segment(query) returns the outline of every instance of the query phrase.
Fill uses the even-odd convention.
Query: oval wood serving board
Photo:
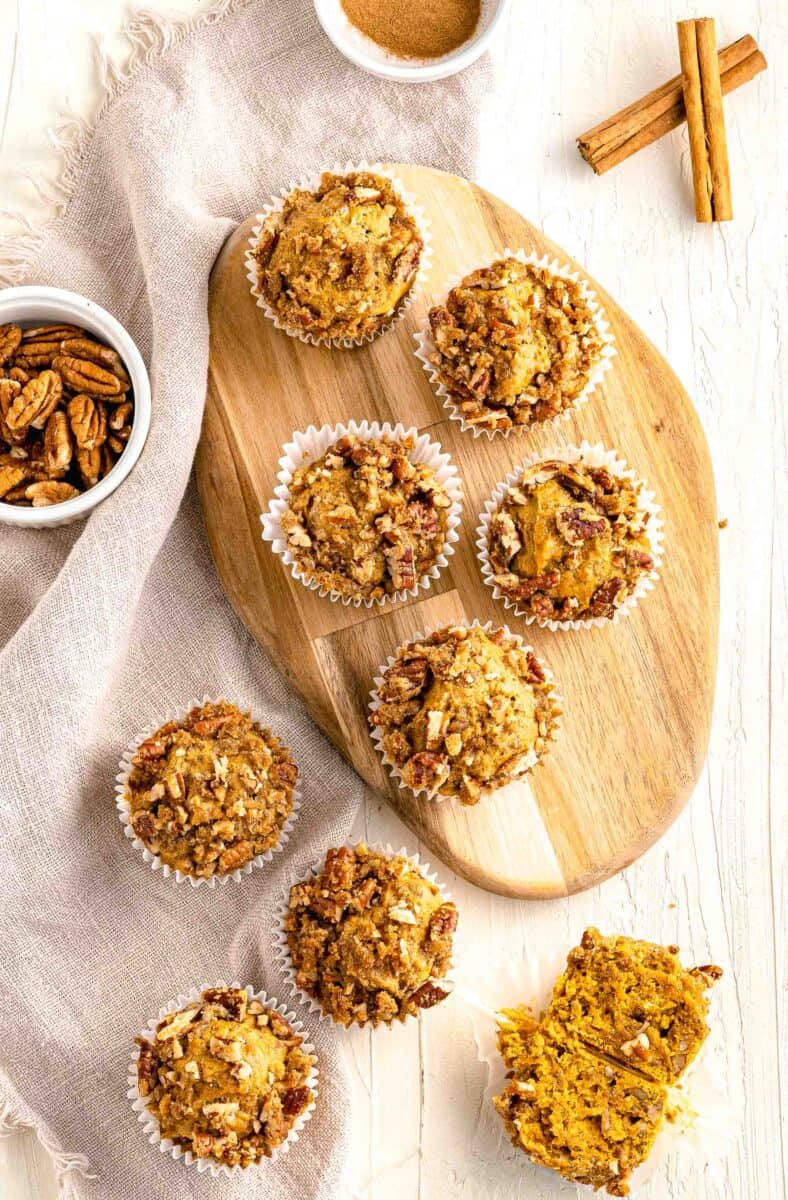
[[[232,234],[215,263],[210,288],[211,347],[206,410],[197,461],[198,484],[210,543],[220,578],[237,613],[304,699],[318,724],[371,786],[385,796],[420,840],[453,869],[482,888],[517,897],[544,898],[579,891],[617,872],[641,855],[672,823],[690,794],[705,757],[714,689],[718,620],[717,513],[708,448],[694,408],[671,369],[628,317],[592,280],[616,338],[618,353],[603,383],[577,415],[545,430],[489,440],[464,433],[443,409],[413,352],[413,333],[431,303],[444,296],[444,282],[468,262],[484,264],[507,246],[572,260],[511,208],[464,179],[419,166],[395,168],[431,218],[436,259],[425,292],[393,330],[364,348],[344,352],[315,348],[288,337],[263,316],[250,294],[243,259],[253,218]],[[333,603],[296,582],[261,537],[260,515],[272,496],[282,447],[294,430],[352,419],[399,422],[428,432],[450,452],[463,478],[465,501],[461,540],[446,572],[422,598],[370,610]],[[474,546],[478,513],[492,488],[528,452],[585,439],[615,448],[654,489],[664,517],[666,550],[661,579],[629,618],[605,629],[556,633],[522,625],[483,585]],[[365,720],[373,673],[399,643],[416,632],[475,616],[520,629],[554,671],[565,702],[564,728],[548,759],[531,777],[468,809],[452,801],[427,803],[394,786],[374,751]]]

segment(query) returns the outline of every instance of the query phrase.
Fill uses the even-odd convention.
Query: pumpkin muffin
[[[162,1139],[168,1138],[200,1159],[210,1158],[229,1167],[246,1167],[268,1156],[287,1139],[298,1117],[309,1107],[315,1095],[307,1084],[316,1059],[302,1049],[303,1040],[282,1015],[253,999],[243,989],[213,988],[182,1010],[171,1012],[158,1024],[154,1039],[136,1038],[139,1053],[137,1067],[139,1094],[147,1100],[147,1108],[157,1121]]]
[[[400,442],[386,438],[366,440],[351,434],[337,440],[321,458],[295,470],[281,524],[288,549],[305,580],[341,596],[376,601],[402,590],[409,590],[434,567],[446,543],[451,499],[430,466],[412,462],[408,455],[414,446],[411,437]]]
[[[487,546],[492,583],[525,614],[541,620],[570,621],[612,617],[645,576],[655,568],[648,528],[652,516],[641,507],[642,484],[593,466],[581,458],[573,463],[550,459],[528,467],[506,493],[490,517]]]
[[[285,327],[321,340],[363,338],[376,333],[390,320],[415,281],[424,247],[419,229],[390,179],[372,172],[358,171],[343,175],[324,173],[316,192],[297,188],[286,197],[282,210],[271,213],[264,222],[256,245],[250,253],[256,268],[258,291]]]
[[[483,791],[494,790],[527,773],[545,753],[556,728],[560,712],[554,697],[554,687],[538,659],[503,628],[488,632],[477,626],[447,626],[421,641],[402,646],[391,666],[385,672],[376,696],[380,702],[368,718],[381,748],[405,784],[415,791],[427,789],[430,794],[458,797],[465,804],[477,804]]]
[[[630,1173],[648,1157],[665,1116],[666,1097],[664,1089],[613,1063],[607,1063],[576,1047],[571,1050],[547,1037],[525,1010],[505,1011],[499,1039],[501,1052],[514,1077],[494,1103],[514,1144],[534,1161],[577,1183],[586,1184],[615,1196],[627,1196]],[[516,1051],[512,1056],[511,1047],[516,1041]]]
[[[476,428],[499,432],[548,420],[574,405],[601,359],[604,343],[583,285],[511,256],[468,274],[449,294],[445,304],[432,307],[429,316],[438,375],[465,421]]]
[[[171,720],[146,739],[135,751],[125,793],[131,827],[149,851],[174,870],[196,878],[225,875],[245,866],[252,859],[277,845],[292,808],[298,771],[288,752],[273,735],[232,704],[222,701],[193,708],[183,720]]]
[[[677,946],[665,947],[620,936],[603,937],[595,928],[586,929],[580,945],[570,952],[565,972],[558,978],[543,1022],[548,1030],[570,1030],[575,1040],[655,1081],[673,1085],[697,1055],[709,1032],[706,1020],[709,1005],[708,988],[722,976],[721,968],[710,965],[687,970],[680,964]]]
[[[458,913],[454,904],[445,900],[439,889],[406,857],[379,853],[360,842],[354,849],[329,849],[321,873],[292,887],[285,927],[297,987],[317,1000],[324,1013],[343,1026],[386,1023],[411,1016],[446,999],[448,988],[438,983],[449,970]]]
[[[706,1038],[707,989],[722,973],[713,966],[685,970],[678,961],[677,949],[617,936],[606,938],[590,927],[584,934],[581,945],[569,953],[566,971],[557,979],[548,1008],[538,1022],[524,1006],[501,1011],[497,1043],[511,1081],[494,1102],[514,1144],[539,1164],[552,1168],[571,1181],[606,1189],[613,1196],[628,1196],[630,1173],[646,1159],[665,1118],[671,1119],[668,1086],[677,1082]]]

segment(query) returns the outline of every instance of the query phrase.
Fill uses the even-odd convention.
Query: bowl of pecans
[[[114,317],[92,301],[66,290],[40,286],[26,286],[0,291],[0,523],[37,528],[59,526],[85,517],[123,482],[140,456],[149,430],[151,410],[150,384],[144,362],[131,337]]]

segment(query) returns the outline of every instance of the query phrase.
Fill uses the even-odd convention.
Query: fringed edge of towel
[[[94,52],[99,79],[100,95],[96,116],[91,122],[72,115],[48,132],[50,140],[59,157],[55,178],[39,175],[27,177],[42,199],[54,206],[54,216],[34,227],[22,212],[0,208],[0,216],[20,225],[20,231],[0,236],[0,286],[17,286],[27,281],[32,274],[46,238],[63,215],[74,193],[95,131],[105,114],[145,68],[154,64],[161,56],[196,32],[247,6],[250,0],[218,0],[206,12],[194,17],[165,16],[143,9],[134,14],[119,32],[119,39],[127,44],[127,53],[111,57],[101,34],[94,37]]]
[[[67,1153],[45,1123],[36,1116],[25,1102],[18,1095],[8,1079],[0,1071],[0,1138],[4,1138],[24,1128],[32,1129],[48,1153],[56,1175],[59,1200],[80,1200],[83,1194],[79,1181],[94,1180],[98,1177],[91,1172],[88,1160],[84,1155],[77,1153]]]

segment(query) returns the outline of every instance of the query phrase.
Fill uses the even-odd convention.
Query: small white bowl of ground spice
[[[430,82],[447,77],[465,69],[487,49],[509,6],[509,0],[403,0],[315,0],[316,14],[327,36],[350,61],[376,76],[403,82]]]

